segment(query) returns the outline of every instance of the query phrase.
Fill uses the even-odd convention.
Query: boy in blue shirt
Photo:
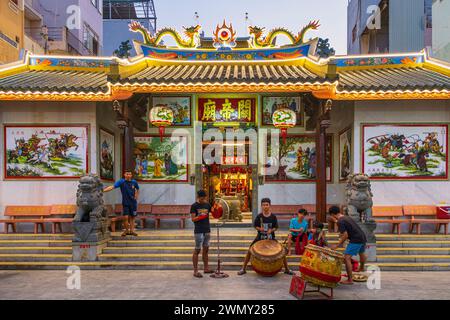
[[[131,170],[126,170],[124,173],[124,178],[121,179],[115,182],[114,185],[104,188],[103,192],[108,192],[116,188],[120,188],[122,196],[123,215],[128,217],[124,222],[125,230],[122,234],[122,236],[130,235],[137,236],[137,233],[134,232],[134,228],[135,226],[134,221],[137,214],[137,201],[139,194],[139,186],[136,180],[132,179],[132,174]]]
[[[306,236],[308,229],[308,222],[305,218],[308,213],[306,209],[299,209],[297,215],[297,217],[291,219],[290,224],[289,230],[290,232],[288,236],[288,255],[292,254],[291,253],[291,247],[292,243],[296,243],[297,237],[301,237]],[[300,238],[301,242],[302,238]]]

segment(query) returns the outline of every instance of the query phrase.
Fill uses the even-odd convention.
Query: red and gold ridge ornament
[[[155,126],[159,128],[160,139],[162,143],[162,140],[164,135],[165,127],[172,125],[172,124],[174,120],[174,115],[172,109],[171,109],[166,105],[159,104],[155,106],[150,110],[150,123]]]
[[[227,26],[225,20],[224,19],[222,26],[217,25],[216,29],[213,33],[214,37],[214,41],[213,46],[217,49],[232,48],[236,47],[236,33],[233,28],[231,22],[229,26]]]
[[[281,129],[281,134],[283,139],[283,143],[287,142],[286,141],[287,133],[287,129],[290,128],[295,127],[296,123],[297,123],[296,114],[293,110],[286,108],[280,108],[273,113],[272,118],[273,125],[277,128]]]

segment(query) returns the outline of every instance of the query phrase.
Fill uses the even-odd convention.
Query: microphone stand
[[[211,274],[210,277],[219,279],[221,278],[225,278],[229,277],[229,275],[221,271],[221,267],[220,248],[220,244],[219,223],[216,224],[217,232],[217,258],[218,264],[215,273]],[[230,209],[228,205],[225,200],[220,199],[227,207],[229,213],[230,211]],[[225,220],[223,220],[223,224],[221,226],[225,225]]]

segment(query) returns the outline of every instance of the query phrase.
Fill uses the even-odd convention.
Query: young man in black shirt
[[[271,204],[271,200],[268,198],[263,198],[261,201],[262,214],[261,212],[255,219],[253,226],[257,231],[257,235],[250,247],[257,242],[261,240],[266,240],[268,239],[275,240],[275,232],[278,228],[278,222],[276,216],[272,214],[270,208]],[[242,269],[238,273],[238,275],[242,275],[246,273],[246,268],[250,260],[251,254],[250,249],[246,255]],[[288,266],[286,257],[284,257],[283,263],[284,261],[285,274],[293,275],[294,273],[290,270]]]
[[[200,189],[197,193],[197,201],[191,207],[190,214],[191,212],[191,218],[194,223],[195,247],[193,254],[194,277],[201,278],[204,276],[198,271],[198,257],[201,250],[203,249],[202,253],[202,257],[204,266],[204,274],[213,273],[213,271],[209,270],[208,261],[208,256],[210,237],[210,226],[209,215],[212,208],[207,199],[206,191]]]
[[[348,238],[349,242],[344,253],[345,260],[345,264],[348,277],[347,281],[341,281],[341,283],[350,285],[353,284],[352,275],[352,264],[351,260],[353,256],[359,255],[360,259],[360,272],[364,272],[364,265],[366,260],[365,249],[367,241],[366,237],[363,231],[351,217],[343,215],[340,211],[339,207],[334,206],[329,209],[330,216],[337,220],[338,230],[341,235],[338,244],[331,246],[332,249],[336,249],[344,243]]]

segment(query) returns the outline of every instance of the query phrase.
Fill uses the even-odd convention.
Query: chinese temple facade
[[[448,125],[450,121],[450,66],[431,58],[424,52],[396,55],[360,56],[339,56],[322,59],[316,56],[317,39],[304,42],[305,32],[318,26],[313,23],[292,39],[292,45],[275,46],[275,36],[287,31],[277,31],[262,38],[260,28],[251,28],[249,38],[237,38],[232,28],[223,23],[210,38],[197,38],[199,27],[188,28],[184,38],[172,30],[152,37],[137,24],[132,24],[130,30],[143,33],[145,42],[135,44],[139,56],[126,59],[107,57],[41,56],[27,54],[22,61],[0,67],[0,99],[1,143],[0,213],[6,205],[22,204],[43,205],[75,203],[78,178],[87,173],[96,173],[107,184],[120,178],[125,168],[131,168],[141,185],[140,202],[154,204],[189,204],[195,201],[195,190],[206,189],[211,196],[241,197],[241,211],[258,214],[260,199],[269,196],[274,204],[315,204],[317,212],[323,219],[327,204],[343,204],[347,175],[361,172],[371,176],[375,205],[435,204],[449,201]],[[177,47],[163,47],[159,40],[168,34],[177,41]],[[120,203],[120,194],[104,194],[108,204]],[[279,119],[272,115],[278,110],[284,110]],[[288,133],[279,135],[279,128]]]

